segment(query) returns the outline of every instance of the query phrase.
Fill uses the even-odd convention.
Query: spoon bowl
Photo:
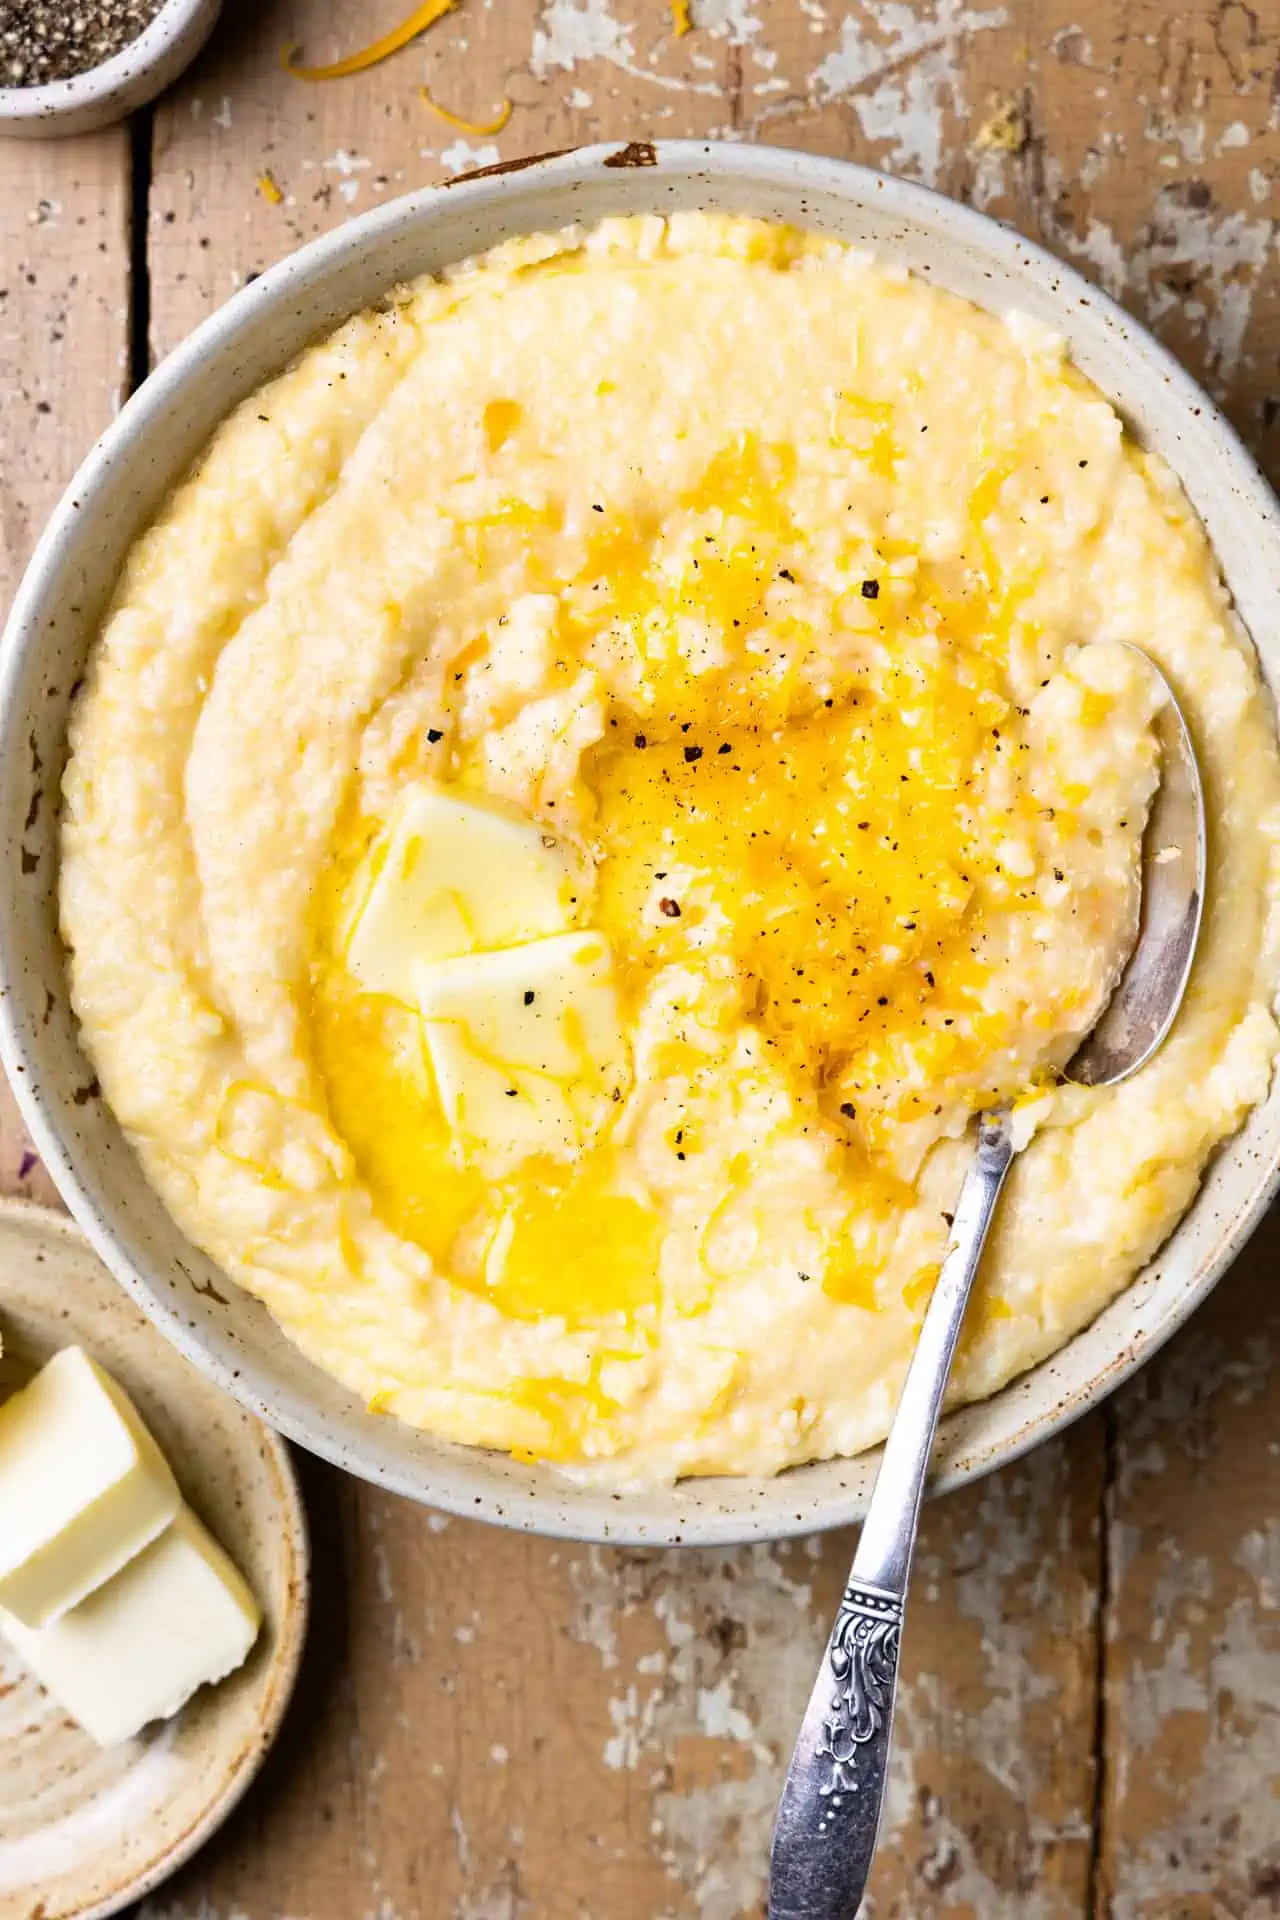
[[[1160,748],[1161,776],[1146,825],[1143,842],[1143,879],[1138,932],[1132,953],[1102,1013],[1068,1065],[1065,1077],[1085,1086],[1114,1085],[1132,1076],[1151,1058],[1169,1032],[1185,994],[1198,940],[1204,902],[1207,836],[1202,782],[1186,719],[1165,675],[1147,655],[1141,655],[1165,694],[1152,722]]]

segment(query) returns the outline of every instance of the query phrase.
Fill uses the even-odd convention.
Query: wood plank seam
[[[1097,1586],[1095,1637],[1094,1720],[1092,1744],[1093,1794],[1090,1827],[1090,1846],[1085,1894],[1087,1920],[1107,1920],[1110,1904],[1106,1870],[1107,1846],[1106,1815],[1109,1780],[1107,1678],[1113,1578],[1111,1529],[1117,1458],[1117,1437],[1114,1401],[1108,1401],[1101,1410],[1102,1440],[1102,1472],[1097,1518],[1098,1531]]]
[[[154,127],[153,109],[148,105],[134,114],[129,127],[129,164],[130,168],[128,309],[126,317],[126,334],[128,345],[128,392],[135,393],[150,372],[150,309],[149,206],[151,192]]]

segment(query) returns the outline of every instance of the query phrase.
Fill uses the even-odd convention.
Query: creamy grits
[[[697,1473],[760,1473],[869,1446],[884,1435],[940,1261],[980,1106],[1017,1099],[1030,1143],[1013,1171],[954,1372],[956,1400],[987,1396],[1087,1324],[1155,1251],[1190,1202],[1209,1153],[1266,1093],[1274,1057],[1280,765],[1271,710],[1202,531],[1177,485],[1039,327],[998,318],[837,243],[741,219],[682,213],[520,240],[353,319],[236,411],[131,555],[74,711],[62,833],[61,908],[82,1039],[146,1172],[179,1222],[317,1363],[388,1417],[623,1487]],[[1152,676],[1132,647],[1159,660],[1189,712],[1208,787],[1213,870],[1200,958],[1172,1039],[1132,1082],[1108,1091],[1064,1085],[1060,1071],[1103,1005],[1135,935],[1143,826],[1158,773]]]

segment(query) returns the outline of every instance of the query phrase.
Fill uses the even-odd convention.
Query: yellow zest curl
[[[694,25],[691,9],[691,0],[670,0],[670,10],[672,18],[672,29],[673,37],[682,37],[691,31]]]
[[[513,110],[513,103],[509,97],[505,98],[499,113],[493,120],[484,123],[471,121],[453,112],[434,99],[426,86],[421,86],[418,90],[421,98],[430,109],[449,125],[465,133],[477,136],[495,136],[502,132],[510,120]]]
[[[281,56],[283,66],[293,76],[310,82],[340,78],[368,69],[402,49],[454,7],[458,0],[423,0],[407,19],[365,48],[325,66],[307,67],[294,64],[299,48],[295,45],[284,49]]]

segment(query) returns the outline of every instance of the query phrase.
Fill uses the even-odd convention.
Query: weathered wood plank
[[[52,504],[127,392],[129,349],[129,144],[126,130],[118,129],[65,144],[0,141],[0,421],[0,610],[6,608]],[[33,1152],[7,1087],[0,1080],[0,1190],[51,1201],[57,1196]]]

